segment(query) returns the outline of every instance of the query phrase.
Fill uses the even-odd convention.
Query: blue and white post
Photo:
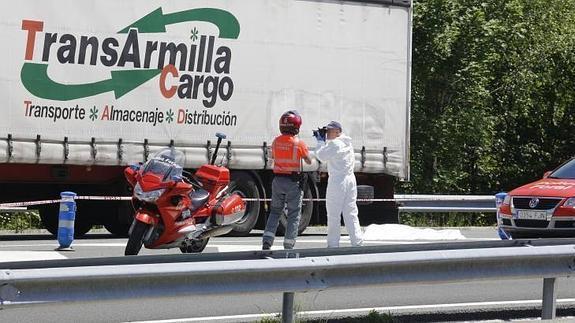
[[[55,250],[60,251],[73,251],[71,245],[74,239],[74,225],[75,221],[76,205],[75,201],[76,193],[72,192],[61,192],[61,198],[59,214],[59,222],[57,238],[59,243],[59,247]]]
[[[498,233],[499,237],[503,240],[507,240],[511,239],[511,236],[507,233],[500,227],[501,221],[499,210],[504,200],[508,193],[502,192],[495,194],[496,213],[497,225]]]

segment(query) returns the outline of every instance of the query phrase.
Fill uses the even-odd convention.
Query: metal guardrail
[[[400,195],[396,194],[395,198],[398,204],[398,209],[400,213],[449,213],[453,212],[468,213],[494,213],[497,211],[495,203],[495,196],[491,195],[406,195]]]
[[[28,209],[25,207],[0,207],[0,212],[16,212],[25,211]]]
[[[438,206],[424,206],[422,207],[398,207],[399,213],[453,213],[457,212],[462,213],[494,213],[497,211],[496,207],[460,207]]]
[[[263,259],[200,261],[114,265],[82,265],[69,267],[5,269],[0,271],[0,309],[7,310],[11,308],[58,302],[87,302],[138,297],[158,298],[178,296],[214,294],[284,292],[283,317],[284,322],[293,322],[293,293],[348,287],[384,285],[405,285],[421,283],[435,283],[526,278],[544,278],[542,319],[551,319],[555,317],[556,291],[557,278],[575,274],[575,244],[566,244],[531,246],[526,242],[521,246],[503,243],[500,248],[448,249],[447,245],[441,250],[409,251],[372,253],[368,257],[358,248],[346,248],[350,254],[321,256],[321,251],[316,250],[316,255],[306,250],[285,251],[280,254],[289,258],[267,258]],[[270,252],[251,252],[263,258],[274,254]],[[16,264],[0,264],[0,268],[19,268]],[[139,257],[125,257],[135,262]],[[66,265],[65,259],[59,264]]]

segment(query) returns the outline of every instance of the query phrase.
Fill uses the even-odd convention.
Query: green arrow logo
[[[160,69],[134,70],[124,70],[112,71],[110,79],[84,84],[61,84],[50,79],[47,72],[48,65],[26,62],[21,68],[21,79],[24,86],[31,94],[41,98],[66,101],[81,98],[92,96],[111,91],[115,94],[116,100],[161,73]],[[219,38],[237,39],[240,31],[239,21],[230,13],[224,10],[212,8],[200,8],[187,10],[164,15],[160,7],[118,32],[125,33],[134,28],[143,33],[153,33],[166,32],[166,25],[192,21],[201,21],[211,23],[219,27]]]
[[[117,99],[153,78],[162,71],[158,69],[138,70],[124,70],[112,71],[110,79],[84,84],[63,84],[55,82],[49,78],[47,71],[48,65],[26,62],[23,66],[21,72],[21,79],[24,86],[30,93],[38,97],[48,99],[65,101],[92,96],[106,92],[113,91]]]
[[[187,10],[163,15],[161,7],[152,12],[123,29],[118,33],[126,33],[132,28],[136,28],[141,33],[157,33],[166,32],[166,25],[192,21],[200,21],[212,23],[219,28],[219,38],[237,39],[240,31],[240,26],[238,20],[230,13],[221,9],[209,8],[200,8]]]

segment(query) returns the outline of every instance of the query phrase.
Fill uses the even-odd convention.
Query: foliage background
[[[553,169],[574,155],[575,113],[575,0],[414,0],[413,32],[411,160],[411,182],[397,184],[396,192],[439,194],[491,194],[509,190],[540,178],[545,171]],[[413,225],[455,226],[466,225],[493,225],[496,217],[492,214],[402,214],[401,223]]]
[[[398,184],[397,191],[423,193],[493,194],[499,191],[506,191],[541,177],[544,172],[554,168],[574,155],[575,149],[573,143],[575,107],[575,0],[416,0],[414,4],[413,33],[411,161],[411,182]]]

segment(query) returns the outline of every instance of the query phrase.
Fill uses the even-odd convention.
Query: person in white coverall
[[[344,223],[350,238],[352,246],[361,246],[363,242],[363,236],[358,217],[358,208],[356,203],[357,195],[357,186],[354,172],[355,156],[350,137],[346,136],[342,131],[342,127],[339,122],[333,121],[326,126],[327,130],[325,138],[320,134],[313,133],[319,143],[316,149],[316,157],[321,161],[327,163],[328,175],[328,182],[326,196],[326,201],[328,232],[327,239],[328,248],[338,247],[340,238],[340,228],[341,214],[343,214]]]

